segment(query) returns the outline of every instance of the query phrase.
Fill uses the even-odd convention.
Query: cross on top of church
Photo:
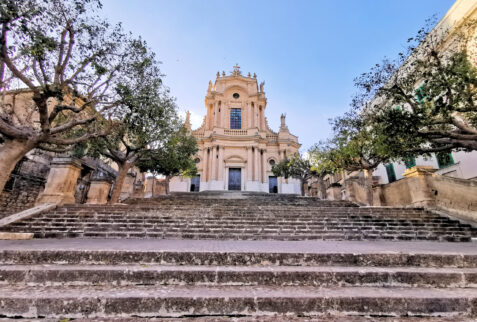
[[[240,67],[237,63],[235,66],[233,66],[234,69],[232,73],[233,76],[237,76],[241,75]]]

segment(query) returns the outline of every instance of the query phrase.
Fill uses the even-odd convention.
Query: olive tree
[[[375,123],[386,125],[390,136],[407,144],[402,149],[402,155],[421,154],[459,149],[468,151],[477,150],[477,69],[471,57],[475,60],[476,23],[472,21],[451,32],[439,26],[433,29],[430,23],[419,31],[415,37],[409,39],[409,44],[405,51],[398,54],[396,60],[385,59],[369,71],[356,78],[355,82],[358,92],[353,101],[353,107],[373,117]],[[446,42],[452,44],[447,47]]]
[[[34,149],[57,152],[67,151],[75,144],[106,135],[112,127],[105,125],[110,117],[118,117],[116,110],[124,103],[125,96],[120,91],[134,81],[134,74],[130,70],[140,66],[147,49],[141,40],[135,39],[121,29],[120,25],[112,25],[97,16],[101,3],[96,0],[2,0],[0,4],[0,183],[0,192],[15,165],[25,154]],[[12,90],[24,89],[31,94],[30,117],[22,118],[9,100]]]

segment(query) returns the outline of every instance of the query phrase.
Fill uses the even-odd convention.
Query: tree
[[[305,194],[304,188],[304,184],[309,182],[310,179],[317,174],[312,168],[312,166],[309,160],[304,158],[297,153],[289,158],[282,159],[279,163],[274,165],[272,169],[273,174],[278,177],[283,177],[287,179],[290,177],[300,180],[300,185],[301,195],[304,196]]]
[[[418,32],[416,37],[410,38],[408,48],[394,60],[386,59],[356,79],[355,84],[359,91],[353,101],[353,105],[357,109],[374,116],[374,123],[385,125],[390,135],[404,143],[402,152],[403,156],[411,154],[425,154],[456,149],[469,151],[477,149],[477,68],[468,58],[475,54],[475,39],[470,38],[475,32],[477,24],[473,21],[466,24],[457,31],[451,33],[438,27],[431,31],[432,24],[428,24]],[[450,48],[442,44],[445,41],[452,44]]]
[[[385,131],[385,128],[377,124],[370,125],[369,120],[364,114],[359,114],[354,111],[349,111],[343,117],[338,117],[331,121],[333,132],[333,137],[327,142],[316,145],[310,151],[310,157],[314,162],[315,171],[334,173],[342,171],[364,171],[366,180],[367,204],[372,206],[373,200],[372,174],[379,164],[387,162],[400,152],[401,147],[399,142],[392,142]]]
[[[136,40],[122,31],[120,25],[114,26],[94,15],[101,6],[98,0],[3,0],[0,4],[0,126],[0,191],[1,191],[16,163],[28,152],[35,148],[54,152],[67,151],[75,144],[106,135],[109,129],[104,127],[105,118],[109,118],[124,101],[121,90],[133,81],[130,70],[139,64],[144,56],[145,44],[140,40]],[[12,89],[26,88],[31,93],[32,103],[29,119],[23,119],[17,115],[15,109],[6,100]],[[37,117],[38,123],[32,122]]]
[[[169,183],[171,178],[175,176],[182,176],[191,177],[197,175],[197,168],[195,162],[192,158],[197,152],[198,150],[196,139],[189,133],[185,127],[183,127],[169,138],[170,139],[161,146],[150,150],[144,153],[143,157],[137,163],[142,172],[149,171],[156,175],[164,175],[166,183],[166,194],[169,194]]]
[[[115,203],[119,202],[124,180],[129,170],[134,167],[137,161],[146,155],[148,151],[153,150],[167,142],[170,138],[181,126],[177,114],[177,107],[173,98],[169,97],[169,91],[162,86],[160,71],[154,59],[154,55],[143,51],[144,56],[141,63],[131,67],[130,74],[133,80],[129,84],[121,86],[118,90],[123,102],[116,111],[117,117],[110,135],[91,141],[89,155],[96,157],[101,155],[113,161],[117,164],[119,172],[113,190],[110,203]]]

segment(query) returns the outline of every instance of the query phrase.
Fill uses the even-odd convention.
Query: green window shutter
[[[396,176],[393,164],[391,163],[386,165],[385,164],[386,171],[388,178],[389,183],[395,182],[396,180]]]
[[[417,99],[418,103],[421,103],[425,101],[426,97],[423,92],[423,91],[422,87],[423,89],[424,84],[420,86],[415,92],[416,96],[416,101]]]
[[[447,167],[448,167],[454,164],[454,159],[453,161],[452,153],[442,152],[438,152],[440,153],[436,153],[436,158],[440,169]]]
[[[405,158],[404,161],[406,168],[408,169],[413,167],[416,166],[416,161],[414,157],[407,157],[409,158]]]

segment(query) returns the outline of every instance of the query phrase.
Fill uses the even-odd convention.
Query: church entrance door
[[[200,175],[196,176],[191,179],[191,184],[190,191],[193,192],[199,192],[200,190]]]
[[[277,177],[275,176],[269,176],[269,193],[278,193],[278,184]]]
[[[229,173],[228,190],[236,190],[240,191],[241,189],[241,169],[239,168],[229,168]]]

